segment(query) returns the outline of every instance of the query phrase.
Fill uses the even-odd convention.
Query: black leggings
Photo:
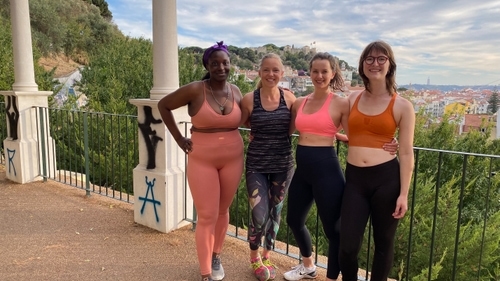
[[[357,167],[348,163],[346,167],[346,185],[342,205],[340,260],[343,281],[356,281],[358,269],[358,255],[362,244],[365,228],[369,217],[371,214],[373,229],[373,236],[375,247],[371,276],[370,281],[376,281],[387,280],[392,266],[394,253],[394,239],[398,221],[391,216],[395,209],[397,199],[400,193],[400,171],[398,159],[393,160],[371,167]]]
[[[264,247],[268,250],[272,249],[280,225],[283,202],[287,193],[293,173],[294,169],[290,168],[289,170],[279,173],[259,173],[248,171],[246,173],[246,182],[250,207],[251,208],[252,218],[249,227],[248,237],[250,249],[257,250],[260,246],[263,235],[265,235]]]
[[[338,259],[339,243],[339,231],[337,223],[339,223],[341,203],[345,182],[334,147],[312,147],[297,145],[296,156],[297,167],[290,186],[288,200],[287,223],[291,229],[300,250],[301,255],[305,257],[311,257],[312,253],[312,244],[310,234],[305,225],[308,213],[314,201],[317,207],[318,213],[322,223],[324,231],[329,242],[327,277],[333,279],[338,277],[340,270]]]

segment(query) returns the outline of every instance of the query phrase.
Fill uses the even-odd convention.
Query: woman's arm
[[[400,174],[400,194],[396,204],[396,208],[393,217],[397,219],[403,218],[408,208],[408,196],[414,165],[414,155],[413,146],[415,122],[415,115],[413,105],[406,99],[401,98],[397,104],[401,113],[401,117],[398,124],[399,132],[399,152]]]
[[[180,88],[173,92],[163,97],[158,103],[158,109],[162,119],[167,128],[181,149],[185,151],[191,151],[192,147],[191,141],[183,136],[180,131],[173,116],[172,111],[178,108],[183,106],[188,105],[196,98],[197,91],[197,87],[196,83],[201,83],[199,82],[194,82]]]
[[[300,107],[301,103],[304,99],[305,98],[297,98],[294,102],[290,110],[291,110],[291,118],[289,130],[289,134],[291,135],[294,133],[295,133],[296,128],[295,127],[295,120],[297,113],[298,108]]]
[[[241,117],[240,126],[244,126],[248,128],[250,128],[250,116],[253,110],[253,96],[254,96],[253,92],[251,92],[244,95],[241,101]]]
[[[341,126],[338,130],[343,129],[344,133],[342,137],[341,134],[337,134],[340,136],[336,136],[338,140],[348,143],[348,121],[350,109],[349,100],[348,98],[343,98],[339,101],[341,101],[339,105],[339,110],[341,113],[341,118],[340,122]]]

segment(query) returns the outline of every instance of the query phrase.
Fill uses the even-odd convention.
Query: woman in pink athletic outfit
[[[203,63],[208,72],[202,81],[192,82],[165,96],[158,102],[158,107],[163,120],[176,142],[188,155],[187,177],[198,216],[195,238],[202,281],[220,280],[224,279],[224,271],[220,261],[220,255],[229,222],[229,208],[242,176],[243,168],[243,142],[238,129],[241,118],[240,102],[242,98],[242,94],[237,86],[227,82],[230,69],[230,61],[227,46],[220,42],[204,51]],[[191,139],[182,136],[173,117],[171,110],[187,105],[193,127]]]

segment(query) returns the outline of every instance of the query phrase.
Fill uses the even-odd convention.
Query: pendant
[[[221,111],[222,113],[224,110],[224,106],[219,106],[219,108]]]

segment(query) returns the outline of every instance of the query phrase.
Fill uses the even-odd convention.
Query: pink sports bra
[[[191,121],[194,127],[199,129],[203,129],[238,128],[241,120],[241,110],[239,106],[235,101],[233,92],[231,89],[231,94],[233,98],[233,106],[231,111],[229,114],[223,115],[218,113],[211,107],[206,98],[206,94],[204,89],[204,101],[200,109],[195,115],[191,117]]]
[[[329,113],[329,108],[330,102],[333,96],[333,93],[330,93],[321,108],[316,112],[311,114],[307,114],[303,113],[303,108],[309,98],[309,94],[306,98],[301,104],[297,112],[295,120],[295,126],[297,130],[301,133],[307,133],[317,135],[330,137],[334,137],[338,130],[333,121]]]

